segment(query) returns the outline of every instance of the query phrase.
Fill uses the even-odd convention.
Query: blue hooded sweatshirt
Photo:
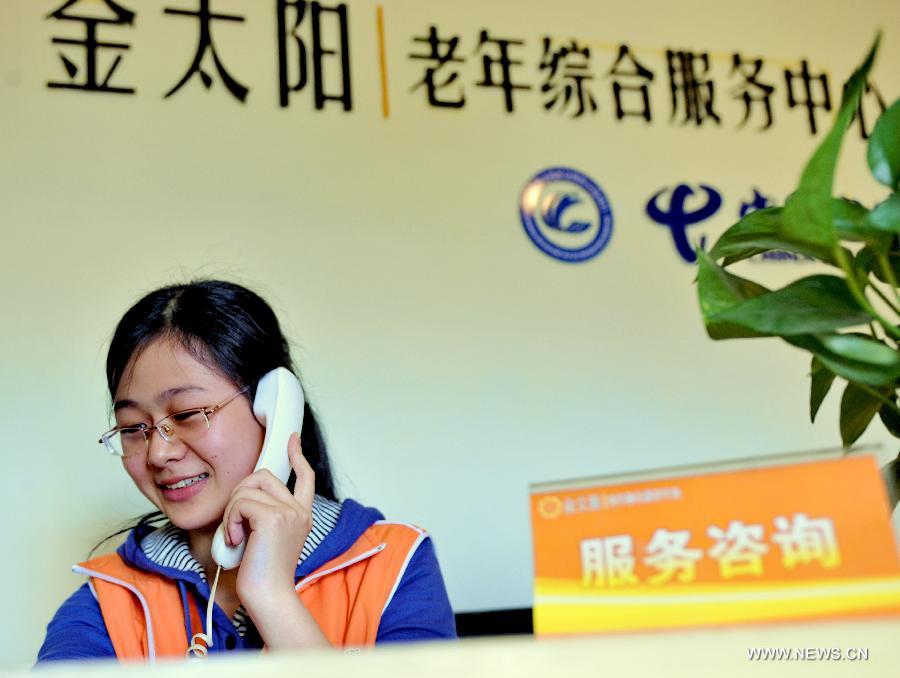
[[[410,559],[396,591],[382,615],[376,638],[376,643],[449,638],[456,638],[454,617],[440,571],[431,539],[426,537],[419,545]],[[86,582],[62,604],[47,627],[47,634],[38,655],[38,663],[57,660],[92,659],[116,656],[98,603]],[[378,511],[347,498],[343,503],[337,523],[315,550],[295,570],[295,582],[348,550],[368,527],[384,516]],[[140,547],[141,540],[156,528],[147,525],[132,531],[117,552],[130,566],[160,574],[176,582],[181,594],[187,638],[204,629],[192,629],[187,596],[193,597],[201,611],[206,609],[210,588],[198,573],[161,566],[149,559]],[[225,652],[260,648],[264,645],[252,624],[243,638],[221,608],[215,604],[213,611],[213,644],[209,652]]]

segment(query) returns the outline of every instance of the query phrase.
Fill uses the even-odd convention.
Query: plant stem
[[[900,306],[900,296],[897,291],[898,283],[891,265],[887,256],[884,255],[883,252],[876,253],[876,257],[883,274],[892,288],[893,295],[896,303]]]
[[[895,339],[900,339],[900,331],[889,321],[879,314],[877,310],[872,307],[859,285],[859,282],[845,251],[840,245],[835,245],[834,250],[835,258],[846,275],[848,285],[852,294],[856,300],[865,311],[879,322],[886,333]]]
[[[885,303],[894,313],[900,316],[900,309],[897,308],[877,286],[873,283],[868,286],[875,291],[875,292]],[[897,295],[896,289],[893,287],[895,296]]]

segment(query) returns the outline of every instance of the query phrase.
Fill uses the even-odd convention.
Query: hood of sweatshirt
[[[351,499],[347,499],[342,502],[342,509],[335,527],[330,531],[319,545],[295,570],[295,582],[311,573],[329,561],[339,556],[350,548],[365,530],[378,520],[383,520],[384,516],[376,508],[366,507]],[[152,525],[146,525],[130,532],[126,540],[117,551],[125,562],[144,570],[160,574],[171,579],[191,583],[200,590],[209,589],[198,573],[160,565],[149,559],[140,546],[142,539],[157,528]]]

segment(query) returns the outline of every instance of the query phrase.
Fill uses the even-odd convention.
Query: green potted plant
[[[873,178],[888,188],[886,197],[870,209],[854,200],[832,195],[835,170],[843,138],[855,115],[880,42],[878,36],[864,61],[847,82],[833,127],[807,163],[797,188],[782,207],[771,207],[752,212],[728,229],[707,253],[698,249],[698,296],[707,333],[715,340],[775,336],[811,354],[810,418],[814,421],[823,399],[835,383],[845,382],[840,407],[840,431],[844,447],[849,447],[863,433],[877,414],[891,435],[900,438],[900,407],[897,402],[900,378],[900,193],[900,98],[879,117],[868,142],[867,159]],[[769,250],[783,250],[810,257],[830,267],[829,272],[805,277],[774,291],[728,270],[733,264]],[[896,506],[899,465],[896,459],[883,470]]]

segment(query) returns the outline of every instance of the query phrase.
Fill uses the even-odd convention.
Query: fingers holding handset
[[[287,453],[296,477],[293,493],[267,468],[258,469],[240,482],[234,489],[223,514],[227,542],[231,545],[239,543],[245,538],[245,525],[255,531],[266,519],[277,518],[278,511],[292,513],[293,520],[288,521],[295,527],[305,528],[303,541],[311,528],[312,503],[315,491],[315,475],[310,465],[303,456],[298,433],[292,433],[289,439]]]
[[[315,492],[315,473],[302,452],[299,433],[292,433],[288,443],[288,453],[296,478],[293,494],[295,500],[302,506],[311,511],[312,504]]]

